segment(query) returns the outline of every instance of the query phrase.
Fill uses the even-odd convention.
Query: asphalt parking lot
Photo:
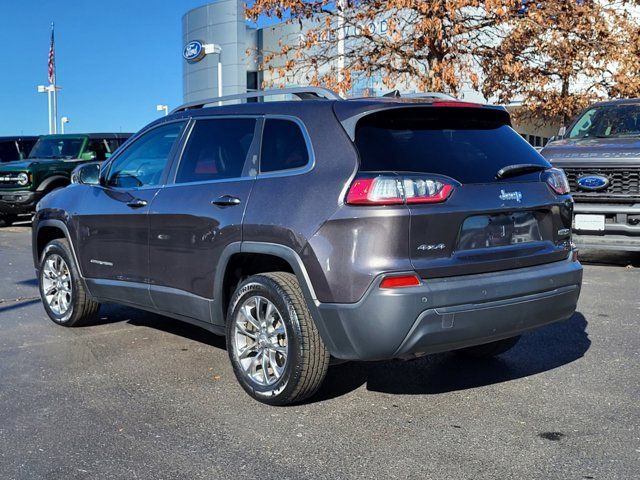
[[[0,229],[0,479],[190,478],[268,478],[625,479],[640,478],[640,255],[618,255],[595,252],[585,256],[585,280],[578,311],[570,320],[527,334],[510,353],[491,361],[463,360],[452,354],[434,355],[410,362],[350,363],[332,367],[320,393],[303,405],[275,408],[259,404],[246,395],[233,377],[222,338],[177,321],[128,308],[106,305],[94,325],[73,329],[60,328],[47,319],[40,303],[31,260],[29,224]]]

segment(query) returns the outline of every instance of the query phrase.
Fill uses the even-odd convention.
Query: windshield
[[[623,137],[640,136],[640,104],[622,104],[620,105],[614,105],[597,107],[587,110],[577,121],[569,133],[568,138],[572,139],[591,138],[604,138]]]
[[[10,161],[19,160],[20,158],[19,152],[17,151],[16,146],[14,141],[5,141],[0,143],[0,162],[8,162]]]
[[[40,138],[30,152],[29,158],[51,158],[72,159],[79,158],[84,138],[81,137],[77,138]]]

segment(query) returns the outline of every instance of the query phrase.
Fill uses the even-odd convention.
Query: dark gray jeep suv
[[[41,200],[33,225],[33,252],[44,307],[51,320],[63,326],[78,326],[95,315],[101,302],[117,302],[170,316],[227,336],[227,351],[239,382],[252,397],[269,404],[289,404],[313,395],[321,383],[331,360],[368,360],[404,358],[451,350],[477,356],[499,355],[514,345],[522,332],[572,316],[581,288],[582,269],[571,243],[572,202],[564,174],[553,168],[510,127],[510,118],[504,109],[430,97],[343,100],[322,88],[279,90],[304,100],[247,103],[205,107],[219,99],[189,104],[144,128],[101,166],[87,164],[75,170],[74,184]],[[224,98],[233,100],[274,95],[273,91]]]

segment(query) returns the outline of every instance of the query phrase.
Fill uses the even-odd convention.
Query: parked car
[[[286,92],[315,100],[267,102],[208,107],[206,102],[189,104],[144,128],[100,168],[94,164],[80,167],[73,176],[77,183],[42,199],[33,223],[33,254],[44,307],[50,319],[62,326],[78,326],[95,316],[101,302],[121,303],[183,320],[226,336],[228,354],[239,383],[255,399],[270,404],[289,404],[313,395],[323,380],[331,360],[373,360],[405,358],[452,350],[475,356],[495,356],[513,347],[525,331],[572,316],[581,288],[582,268],[573,252],[570,229],[573,204],[563,172],[554,168],[511,128],[509,114],[502,108],[432,98],[343,100],[324,89],[294,90]]]
[[[575,204],[575,211],[573,227],[575,243],[581,248],[606,249],[624,251],[640,251],[640,99],[626,99],[597,103],[584,110],[575,120],[560,139],[549,143],[541,152],[553,165],[564,170],[568,178]]]
[[[110,157],[115,151],[131,134],[115,133],[105,133],[103,134],[84,134],[46,135],[38,138],[27,159],[0,164],[0,227],[11,225],[16,219],[18,215],[32,213],[38,201],[46,195],[55,190],[67,186],[70,182],[70,174],[81,162],[102,161]]]
[[[0,163],[4,163],[17,160],[21,160],[27,157],[30,151],[35,144],[38,138],[37,136],[11,136],[9,137],[0,137]]]

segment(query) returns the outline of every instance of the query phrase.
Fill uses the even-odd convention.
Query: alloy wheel
[[[281,378],[285,371],[288,352],[288,340],[285,325],[281,315],[276,306],[269,300],[262,296],[255,295],[246,299],[238,310],[234,323],[234,331],[233,340],[234,354],[245,376],[253,382],[261,386],[271,386]]]
[[[59,254],[52,254],[46,258],[43,268],[42,279],[42,290],[44,294],[45,301],[52,312],[57,315],[65,315],[70,309],[72,305],[72,286],[70,270],[64,259]]]

